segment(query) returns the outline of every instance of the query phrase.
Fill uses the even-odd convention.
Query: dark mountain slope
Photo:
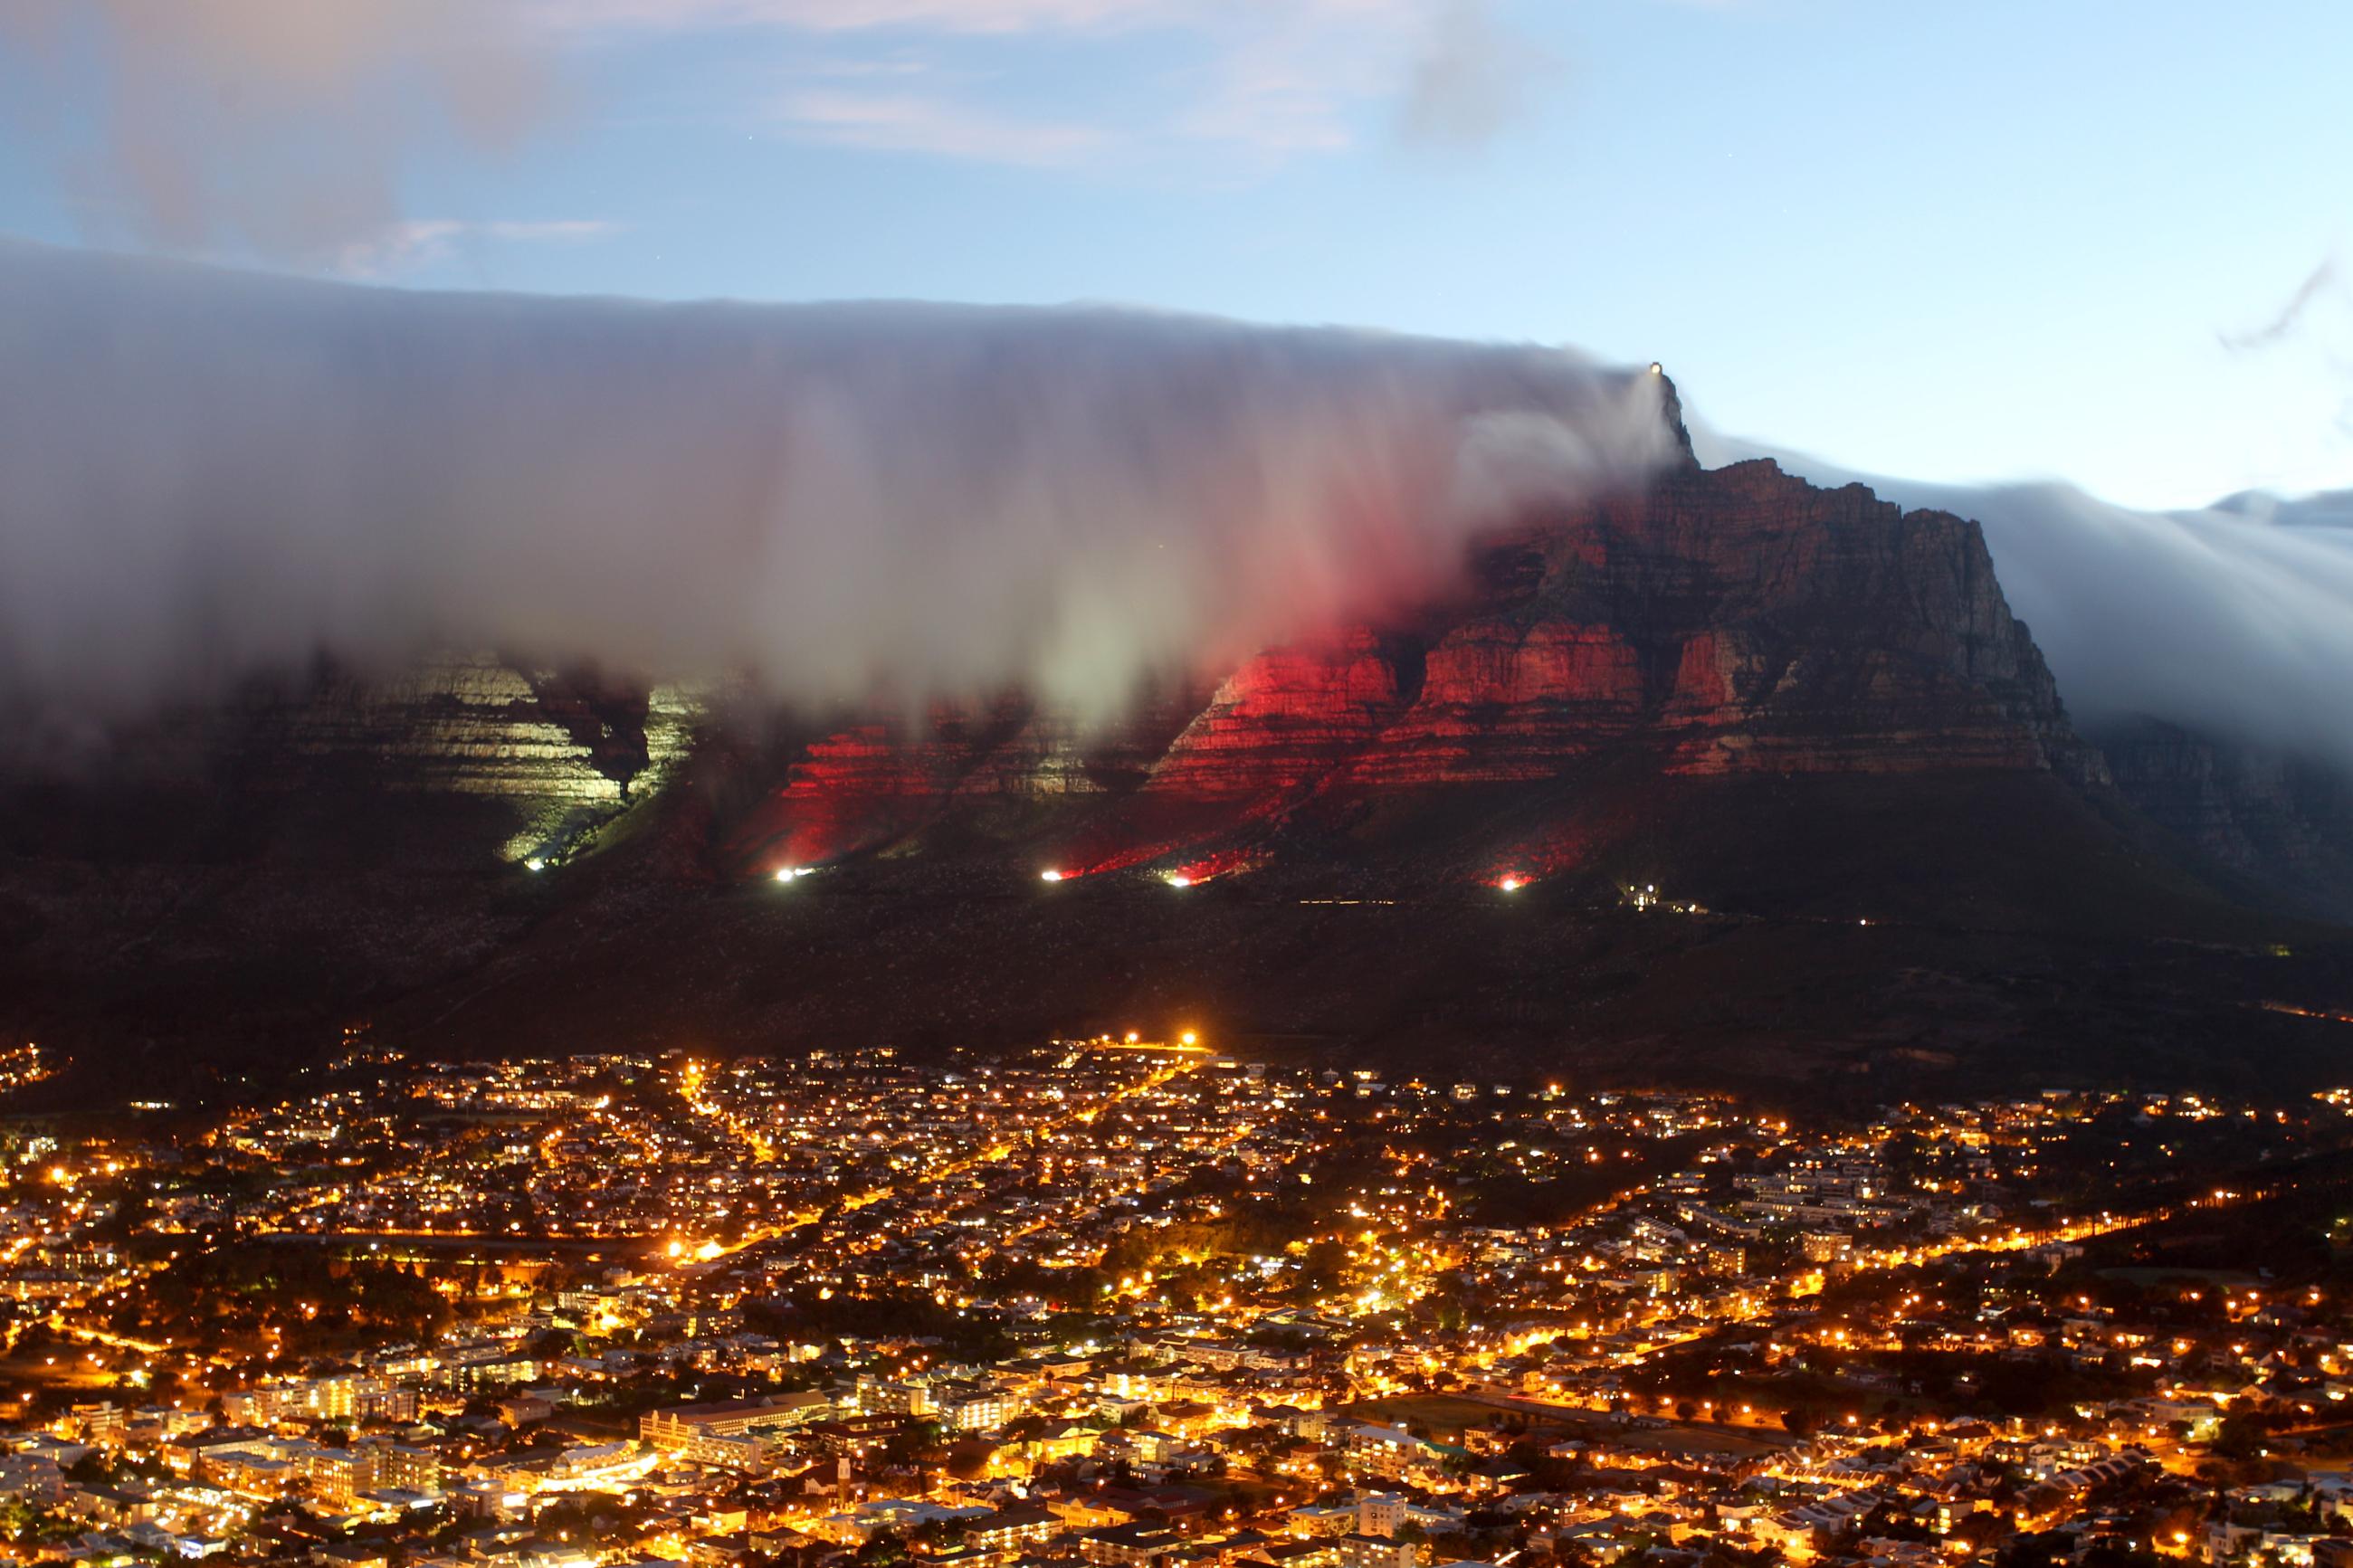
[[[1764,462],[1668,474],[1649,492],[1536,521],[1481,548],[1460,590],[1393,624],[1348,628],[1145,701],[1120,731],[1087,734],[1018,695],[928,720],[776,723],[716,700],[463,658],[373,686],[331,674],[126,738],[75,776],[8,785],[0,876],[0,1025],[163,1075],[311,1047],[356,1017],[418,1047],[458,1051],[1017,1040],[1069,1029],[1176,1025],[1396,1069],[1843,1085],[2063,1079],[2117,1073],[2233,1079],[2329,1073],[2339,1026],[2262,1008],[2270,1000],[2327,1011],[2353,1004],[2343,938],[2272,912],[2263,866],[2135,805],[2073,729],[2029,631],[2011,617],[1974,523],[1806,485]],[[1702,913],[1630,908],[1626,889],[1651,889]]]

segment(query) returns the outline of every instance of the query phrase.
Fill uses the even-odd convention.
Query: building
[[[765,1433],[792,1430],[830,1413],[830,1403],[824,1394],[813,1392],[762,1397],[756,1400],[716,1402],[648,1412],[640,1419],[639,1436],[649,1447],[701,1463],[733,1468],[752,1468],[765,1458],[765,1446],[758,1441]]]
[[[1801,1253],[1807,1261],[1814,1263],[1832,1263],[1845,1260],[1852,1253],[1852,1240],[1847,1234],[1832,1231],[1809,1231],[1800,1237]]]
[[[1420,1568],[1421,1554],[1419,1546],[1413,1542],[1360,1534],[1343,1536],[1338,1542],[1339,1568]]]
[[[1152,1563],[1184,1548],[1184,1538],[1168,1526],[1131,1522],[1086,1531],[1077,1537],[1082,1560],[1099,1568],[1149,1568]]]
[[[966,1525],[964,1539],[967,1546],[987,1552],[1010,1552],[1049,1542],[1060,1532],[1063,1522],[1049,1510],[1040,1507],[1021,1506],[1006,1508]]]

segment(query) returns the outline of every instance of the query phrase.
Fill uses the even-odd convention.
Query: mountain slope
[[[2266,1001],[2328,1010],[2353,997],[2340,937],[2261,913],[2250,868],[2136,808],[2072,725],[2031,636],[2010,615],[1975,524],[1807,485],[1763,461],[1666,474],[1647,491],[1538,519],[1482,544],[1456,588],[1388,624],[1346,627],[1148,696],[1118,729],[1090,732],[1015,694],[915,721],[855,716],[813,724],[474,659],[372,689],[333,677],[124,740],[96,775],[10,785],[0,889],[0,1024],[160,1072],[305,1049],[355,1017],[426,1049],[788,1048],[850,1037],[922,1045],[1193,1020],[1220,1036],[1386,1065],[1715,1082],[2317,1071],[2338,1042]]]
[[[1969,769],[2049,771],[2086,784],[2100,777],[2100,759],[2072,732],[2047,667],[2005,605],[1976,528],[1943,513],[1904,513],[1856,487],[1822,492],[1762,461],[1668,475],[1647,493],[1556,517],[1482,548],[1465,593],[1412,622],[1359,628],[1261,655],[1229,676],[1136,775],[1134,735],[1112,736],[1094,749],[1063,725],[1012,704],[987,716],[943,714],[916,734],[865,724],[818,742],[732,843],[743,871],[815,864],[903,843],[927,825],[1007,797],[1057,805],[1071,819],[1061,868],[1074,875],[1184,857],[1401,794],[1470,786],[1543,784],[1601,758],[1625,758],[1659,775],[1929,773]]]

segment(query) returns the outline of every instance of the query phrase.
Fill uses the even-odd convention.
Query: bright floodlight
[[[776,869],[774,874],[774,879],[780,883],[789,883],[797,879],[801,873],[798,868],[791,867],[784,867]]]
[[[1170,886],[1176,889],[1185,889],[1192,886],[1192,879],[1181,873],[1169,875],[1166,880]]]
[[[1198,1043],[1198,1036],[1196,1031],[1187,1030],[1183,1032],[1180,1037],[1181,1043],[1188,1047]]]
[[[1501,889],[1506,892],[1513,892],[1521,889],[1524,885],[1523,879],[1515,876],[1505,876],[1498,884]]]
[[[1050,883],[1057,883],[1063,879],[1063,873],[1057,869],[1049,869],[1041,873],[1041,880]]]
[[[1652,362],[1650,367],[1650,372],[1654,375],[1662,374],[1662,365],[1658,362]]]
[[[546,863],[543,858],[532,858],[524,862],[525,868],[532,872],[538,872],[543,870]]]

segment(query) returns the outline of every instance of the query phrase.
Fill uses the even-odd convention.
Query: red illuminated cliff
[[[298,1055],[358,1016],[426,1050],[790,1049],[854,1038],[944,1048],[1185,1017],[1243,1037],[1421,1070],[1432,1052],[1609,1077],[1711,1081],[1996,1062],[2028,1078],[2065,1063],[2272,1064],[2305,1048],[2267,1000],[2340,1006],[2353,956],[2262,912],[2288,858],[2307,885],[2342,878],[2346,794],[2296,769],[2241,765],[2188,736],[2116,740],[2119,789],[2073,729],[2029,631],[2011,617],[1975,523],[1809,485],[1761,462],[1664,474],[1647,491],[1535,518],[1482,542],[1422,606],[1175,680],[1110,728],[1088,728],[1014,691],[964,707],[811,718],[748,711],[741,694],[621,690],[485,657],[439,661],[397,682],[327,677],[120,750],[101,769],[0,792],[0,1026],[200,1089],[210,1062]],[[1642,910],[1623,891],[1657,885],[1662,902]]]
[[[1903,511],[1857,487],[1825,491],[1759,460],[1712,471],[1685,467],[1638,495],[1541,519],[1479,550],[1465,589],[1423,614],[1266,651],[1231,672],[1156,742],[1124,736],[1124,769],[1101,764],[1111,747],[1015,703],[983,717],[945,712],[916,726],[863,725],[812,742],[735,843],[746,867],[826,860],[905,839],[983,798],[1053,806],[1076,871],[1163,858],[1306,813],[1453,786],[1543,784],[1598,760],[1628,759],[1663,775],[1897,773],[1991,769],[2096,776],[2100,762],[2070,731],[2053,681],[2026,629],[2010,616],[1977,525],[1943,513]]]

